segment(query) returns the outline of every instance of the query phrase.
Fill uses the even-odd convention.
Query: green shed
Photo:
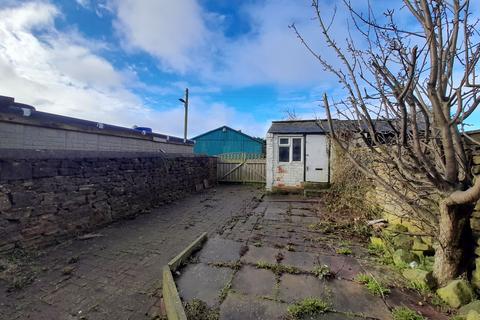
[[[241,132],[240,130],[235,130],[227,126],[223,126],[190,139],[195,141],[194,149],[194,153],[201,154],[211,155],[211,156],[229,153],[244,153],[261,155],[264,154],[265,143],[263,139],[253,137]]]

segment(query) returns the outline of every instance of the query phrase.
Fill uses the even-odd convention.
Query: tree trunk
[[[439,234],[435,249],[435,259],[433,272],[439,286],[443,286],[463,273],[469,264],[468,261],[472,255],[473,242],[471,232],[469,219],[474,207],[470,204],[466,205],[448,204],[443,200],[440,205]]]

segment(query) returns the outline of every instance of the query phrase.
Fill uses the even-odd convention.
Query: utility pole
[[[178,100],[184,103],[185,112],[184,115],[184,143],[186,143],[187,139],[188,118],[188,107],[189,91],[187,87],[185,90],[185,98],[181,98]]]

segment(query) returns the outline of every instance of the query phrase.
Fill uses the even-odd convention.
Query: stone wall
[[[216,158],[185,156],[160,156],[156,154],[126,154],[120,157],[118,154],[100,153],[86,157],[64,156],[46,158],[38,155],[34,157],[27,155],[20,157],[17,153],[15,158],[0,158],[0,252],[10,250],[16,246],[28,249],[42,247],[94,229],[120,219],[137,215],[150,209],[183,197],[188,193],[200,190],[216,183]]]

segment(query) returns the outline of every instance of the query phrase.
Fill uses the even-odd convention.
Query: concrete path
[[[8,292],[8,284],[0,281],[0,319],[49,319],[154,319],[159,309],[158,303],[161,290],[162,267],[179,252],[204,231],[211,235],[220,231],[238,216],[243,216],[254,198],[260,194],[256,188],[245,186],[220,186],[200,194],[193,195],[176,203],[152,210],[151,214],[139,216],[135,219],[116,223],[97,232],[103,236],[86,240],[76,240],[48,250],[37,260],[31,262],[30,270],[34,270],[35,281],[25,287]]]
[[[390,295],[385,298],[371,294],[363,285],[354,280],[359,273],[373,274],[378,281],[385,281],[395,275],[379,267],[375,267],[360,240],[354,233],[343,232],[327,222],[318,203],[306,202],[297,197],[264,197],[257,207],[246,211],[245,215],[232,220],[217,236],[209,239],[203,248],[180,273],[176,280],[180,295],[187,302],[191,302],[195,299],[203,300],[211,309],[207,312],[218,313],[220,318],[225,320],[298,319],[392,319],[390,308],[404,305],[417,310],[430,319],[447,319],[429,305],[419,306],[422,298],[411,290],[402,290],[392,287]],[[310,296],[328,304],[328,312],[314,317],[291,317],[287,311],[288,307]],[[322,277],[322,266],[326,266],[331,273]],[[204,319],[201,314],[197,314],[191,318]]]

